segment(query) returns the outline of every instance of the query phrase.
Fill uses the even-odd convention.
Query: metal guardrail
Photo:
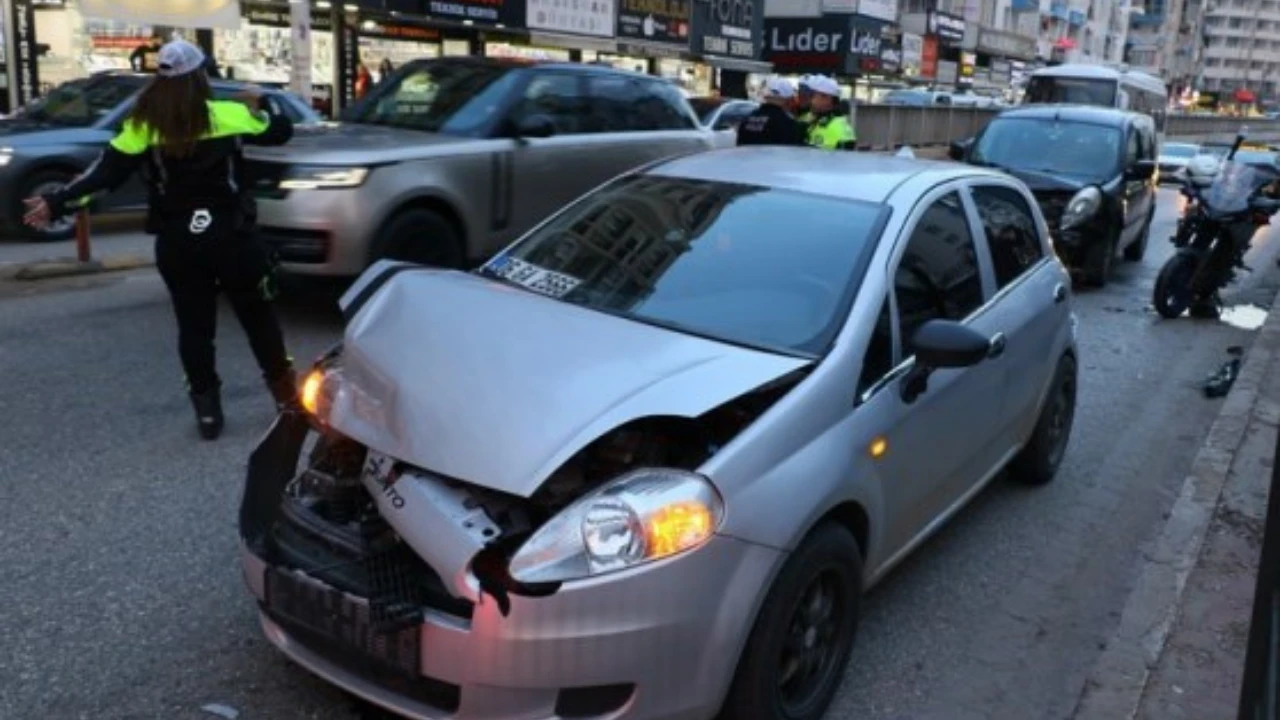
[[[919,146],[942,145],[974,135],[985,127],[1001,110],[961,106],[927,107],[859,104],[854,111],[859,148],[878,150],[896,148],[903,145]],[[1184,115],[1172,115],[1167,118],[1165,137],[1202,141],[1212,139],[1231,140],[1242,126],[1248,126],[1250,139],[1262,142],[1280,142],[1280,119]]]
[[[1251,621],[1237,720],[1273,720],[1280,716],[1280,466],[1273,463],[1271,484]],[[1280,436],[1278,436],[1275,457],[1280,457]]]

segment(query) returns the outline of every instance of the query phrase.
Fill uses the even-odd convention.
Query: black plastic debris
[[[1231,387],[1238,376],[1242,362],[1243,350],[1242,346],[1232,346],[1227,349],[1228,354],[1232,357],[1221,366],[1218,371],[1208,377],[1203,386],[1204,395],[1208,398],[1218,398],[1227,395]]]

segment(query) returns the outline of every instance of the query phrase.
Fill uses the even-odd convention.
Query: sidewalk
[[[1146,558],[1134,590],[1125,607],[1118,627],[1086,684],[1072,720],[1235,720],[1243,672],[1280,412],[1280,296],[1257,337],[1159,537]]]
[[[92,263],[85,265],[76,262],[77,253],[75,239],[49,243],[42,243],[0,236],[0,281],[16,279],[34,279],[145,267],[153,263],[154,237],[141,232],[141,220],[136,216],[123,215],[96,219],[91,227],[90,246]]]

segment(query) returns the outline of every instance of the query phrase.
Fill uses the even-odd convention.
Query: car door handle
[[[988,358],[997,358],[1004,354],[1007,344],[1006,336],[1002,333],[996,333],[990,340],[988,354]]]
[[[1059,304],[1065,301],[1067,297],[1067,290],[1064,284],[1058,283],[1054,289],[1053,294],[1053,300],[1055,304]]]

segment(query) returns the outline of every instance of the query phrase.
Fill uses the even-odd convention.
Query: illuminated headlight
[[[517,552],[510,563],[510,575],[519,582],[528,584],[571,581],[610,573],[693,550],[708,541],[718,529],[724,517],[723,499],[710,481],[698,474],[676,469],[648,468],[627,473],[571,504],[537,531]]]
[[[1068,203],[1061,218],[1060,225],[1061,229],[1066,230],[1080,225],[1091,219],[1098,211],[1102,204],[1102,193],[1096,186],[1089,186],[1076,193]]]
[[[334,399],[343,381],[343,370],[341,362],[341,345],[332,349],[320,358],[304,378],[299,389],[299,401],[304,410],[323,427],[327,427]]]
[[[368,168],[327,166],[294,166],[289,169],[280,183],[279,188],[287,190],[302,190],[332,188],[346,188],[359,186],[365,181],[369,172]]]
[[[14,157],[14,149],[11,147],[0,147],[0,167],[6,166],[11,163]]]

